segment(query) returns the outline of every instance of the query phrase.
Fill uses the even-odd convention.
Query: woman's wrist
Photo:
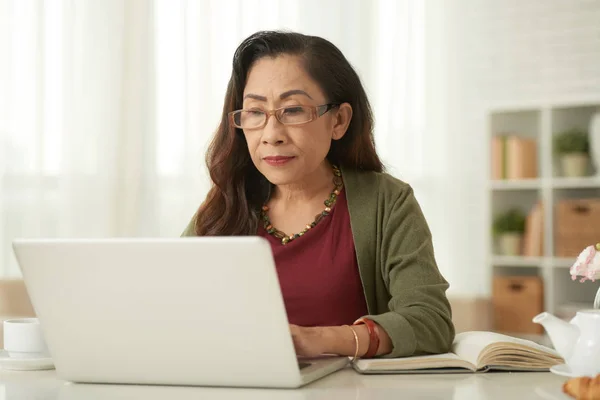
[[[376,323],[371,320],[367,318],[361,318],[354,322],[354,326],[360,325],[364,325],[367,329],[369,336],[369,342],[368,349],[363,357],[369,358],[373,357],[378,354],[379,346],[380,342],[379,335],[379,331]]]
[[[320,335],[324,354],[334,354],[353,357],[356,353],[356,341],[353,332],[349,326],[333,326],[329,327],[324,327],[320,328],[322,331]],[[358,338],[358,357],[363,356],[367,351],[369,343],[369,335],[365,326],[352,326]]]

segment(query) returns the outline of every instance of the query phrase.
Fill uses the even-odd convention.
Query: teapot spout
[[[543,312],[533,317],[533,322],[542,325],[548,334],[551,341],[556,351],[566,360],[570,358],[573,352],[573,349],[580,335],[579,329],[575,324],[564,321],[547,312]]]

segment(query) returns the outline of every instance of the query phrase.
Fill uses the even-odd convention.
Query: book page
[[[354,364],[354,369],[362,373],[406,373],[414,371],[448,373],[452,372],[485,371],[489,369],[520,370],[546,370],[553,365],[564,362],[555,350],[538,344],[532,341],[492,332],[482,331],[472,331],[456,334],[451,353],[421,356],[392,358],[359,359]]]
[[[453,352],[465,360],[479,367],[483,367],[481,360],[485,357],[484,350],[490,345],[499,353],[503,353],[508,355],[512,354],[516,356],[520,355],[524,358],[523,362],[527,361],[526,356],[536,353],[553,358],[561,356],[554,350],[538,344],[532,341],[492,332],[480,331],[457,333],[453,346]],[[523,347],[527,348],[527,352],[520,351]],[[510,345],[516,345],[514,348]]]
[[[453,353],[420,356],[396,358],[391,358],[361,359],[357,360],[354,365],[355,369],[360,372],[375,371],[404,371],[428,369],[455,368],[460,368],[474,371],[475,366],[463,360]]]

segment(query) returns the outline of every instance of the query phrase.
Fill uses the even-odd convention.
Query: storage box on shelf
[[[585,177],[564,177],[559,154],[553,150],[556,135],[572,130],[586,131],[594,112],[600,108],[600,98],[578,103],[572,102],[534,105],[530,104],[525,107],[505,107],[489,110],[489,146],[491,154],[489,167],[488,202],[489,211],[485,224],[490,234],[488,242],[489,265],[491,272],[492,303],[502,305],[495,308],[500,316],[515,312],[513,318],[517,321],[525,321],[534,310],[525,310],[519,299],[526,295],[520,290],[507,290],[518,286],[535,293],[537,305],[535,310],[547,310],[568,319],[577,308],[591,307],[599,283],[578,284],[570,280],[569,269],[579,252],[586,246],[600,241],[600,174],[591,167],[595,164],[591,156]],[[520,254],[509,256],[500,254],[496,236],[491,228],[496,216],[511,208],[520,209],[526,216],[526,227]],[[508,328],[520,330],[525,336],[532,327],[524,322]],[[522,144],[509,146],[509,137],[515,137]],[[533,163],[538,167],[533,175]],[[505,329],[499,321],[498,328]],[[509,172],[520,171],[521,175]]]
[[[493,309],[494,330],[499,332],[510,333],[543,334],[543,327],[532,322],[533,317],[543,311],[543,280],[538,276],[494,276],[493,281],[492,299]]]
[[[585,247],[600,241],[600,198],[594,199],[582,199],[560,200],[556,206],[556,226],[555,255],[559,257],[576,257]]]

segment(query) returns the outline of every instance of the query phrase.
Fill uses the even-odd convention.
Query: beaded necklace
[[[343,186],[343,182],[341,178],[341,171],[336,165],[332,166],[334,176],[333,180],[334,188],[327,199],[324,201],[325,209],[315,217],[314,221],[306,225],[304,229],[298,233],[289,235],[275,228],[271,223],[267,213],[269,209],[268,205],[263,205],[261,213],[261,216],[265,230],[271,235],[281,240],[282,246],[302,236],[311,229],[315,227],[322,219],[330,214],[332,209]]]

